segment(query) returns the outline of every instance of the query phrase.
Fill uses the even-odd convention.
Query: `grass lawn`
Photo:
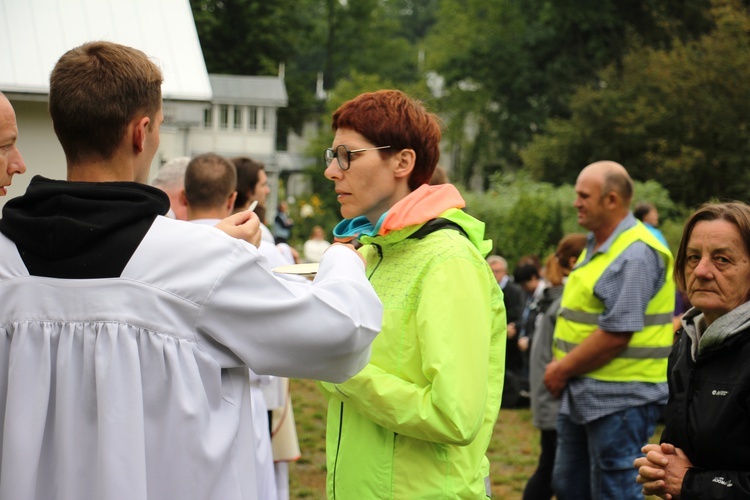
[[[501,410],[488,453],[491,464],[491,474],[493,499],[512,500],[520,499],[526,480],[535,471],[539,450],[539,432],[531,425],[531,412],[527,409]],[[320,500],[325,499],[325,422],[326,408],[325,401],[313,382],[305,380],[293,380],[291,391],[302,458],[289,466],[290,484],[290,498],[295,499]]]

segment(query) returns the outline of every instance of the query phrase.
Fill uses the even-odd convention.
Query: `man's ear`
[[[181,204],[187,207],[188,205],[186,194],[186,190],[182,189],[179,194],[179,199]]]
[[[621,205],[621,197],[616,191],[612,190],[605,194],[604,199],[604,204],[607,208],[611,209],[615,209]]]
[[[134,150],[137,154],[143,152],[145,148],[145,142],[147,133],[147,129],[151,121],[151,120],[148,116],[144,116],[133,121],[132,142]]]
[[[235,202],[237,197],[237,191],[234,191],[228,198],[227,202],[227,206],[231,214],[232,210],[233,212]]]
[[[416,160],[416,152],[412,149],[403,149],[394,155],[394,158],[398,163],[394,171],[394,175],[398,178],[409,177],[411,174],[414,168]]]

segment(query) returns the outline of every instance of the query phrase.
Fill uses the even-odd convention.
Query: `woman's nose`
[[[334,160],[327,167],[324,172],[325,177],[330,180],[336,180],[341,178],[343,171],[339,166],[338,161]]]
[[[694,269],[694,274],[699,277],[703,278],[712,276],[713,271],[713,267],[712,267],[710,258],[711,257],[707,256],[700,259],[700,260]]]

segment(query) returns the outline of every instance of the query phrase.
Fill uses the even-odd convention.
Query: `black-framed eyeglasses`
[[[337,160],[340,168],[345,171],[349,169],[351,160],[351,154],[356,153],[373,150],[380,150],[389,148],[392,146],[384,146],[351,150],[350,151],[346,145],[340,145],[335,148],[326,148],[324,155],[326,166],[329,166],[334,159]]]

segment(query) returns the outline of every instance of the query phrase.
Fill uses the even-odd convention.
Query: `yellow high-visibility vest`
[[[643,382],[658,383],[667,381],[667,359],[673,344],[673,317],[675,297],[673,274],[674,263],[671,252],[639,221],[635,226],[621,233],[605,252],[594,255],[590,261],[574,269],[569,276],[564,289],[554,335],[553,352],[555,359],[561,359],[590,335],[598,328],[598,318],[605,310],[603,302],[594,295],[594,287],[607,268],[634,242],[640,240],[659,252],[666,265],[665,283],[648,304],[644,316],[644,329],[634,333],[627,348],[608,364],[583,376],[605,381],[622,382]],[[585,262],[585,249],[578,262]]]

